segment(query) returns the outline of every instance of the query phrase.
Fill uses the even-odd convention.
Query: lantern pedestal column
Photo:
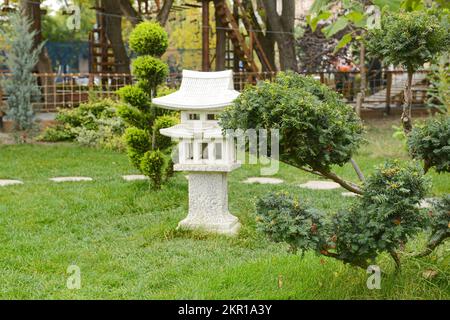
[[[233,216],[228,210],[228,195],[227,172],[189,172],[189,213],[187,217],[179,223],[179,229],[200,230],[224,234],[233,235],[237,234],[241,226],[237,217]]]

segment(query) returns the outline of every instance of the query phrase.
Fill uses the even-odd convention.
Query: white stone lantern
[[[218,114],[239,96],[239,92],[234,90],[232,71],[212,72],[200,72],[184,70],[182,82],[179,91],[160,98],[152,99],[155,105],[168,109],[181,111],[181,123],[170,128],[160,130],[161,134],[172,138],[178,141],[178,158],[174,165],[175,171],[182,171],[189,172],[189,212],[187,217],[179,223],[179,228],[186,229],[196,229],[226,234],[236,234],[240,227],[238,218],[229,213],[228,206],[228,191],[227,174],[240,166],[236,159],[236,154],[234,138],[225,136],[218,122]]]

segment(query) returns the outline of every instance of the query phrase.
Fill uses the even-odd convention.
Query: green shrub
[[[259,200],[257,204],[258,228],[267,234],[273,240],[277,242],[287,242],[296,250],[312,250],[356,266],[365,267],[377,257],[380,252],[387,252],[393,254],[407,242],[408,238],[427,228],[428,218],[418,207],[419,202],[425,195],[428,188],[428,181],[424,176],[421,168],[415,163],[403,165],[396,161],[386,163],[377,169],[375,173],[368,178],[364,186],[364,194],[355,205],[348,210],[337,213],[330,222],[325,215],[309,207],[299,200],[284,193],[271,194]]]
[[[160,189],[163,179],[163,174],[166,161],[163,153],[157,149],[153,151],[149,151],[144,154],[141,161],[141,170],[144,174],[150,178],[152,184],[155,189]]]
[[[432,60],[435,56],[441,52],[445,52],[450,47],[450,37],[446,30],[437,17],[424,10],[419,11],[393,13],[387,14],[383,14],[381,22],[381,28],[372,29],[368,34],[366,44],[368,52],[373,56],[383,59],[386,65],[392,64],[396,66],[402,66],[412,71],[422,67],[424,63]]]
[[[146,131],[135,127],[131,127],[126,129],[124,136],[124,140],[127,146],[127,153],[130,159],[130,161],[136,168],[141,169],[141,160],[143,156],[147,151],[151,149],[151,145],[149,133]]]
[[[142,22],[136,26],[134,30],[130,34],[129,42],[131,49],[139,55],[161,56],[167,50],[168,44],[168,38],[167,34],[163,28],[159,24],[155,22]]]
[[[172,139],[170,137],[164,136],[160,134],[160,129],[172,127],[178,123],[178,117],[173,116],[169,115],[165,115],[157,118],[154,123],[153,128],[154,139],[155,143],[155,147],[161,150],[165,150],[171,147],[172,147],[173,143]]]
[[[164,62],[157,58],[150,56],[140,56],[134,60],[132,64],[132,70],[133,74],[141,80],[145,80],[145,84],[143,87],[149,92],[154,91],[156,87],[160,84],[164,82],[168,75],[169,71],[168,66]]]
[[[137,108],[133,106],[129,105],[119,105],[117,113],[124,121],[129,127],[136,127],[142,129],[146,129],[148,130],[152,122],[153,117],[153,113],[143,113]]]
[[[356,265],[365,266],[368,261],[372,262],[380,252],[394,253],[412,236],[425,229],[427,224],[427,217],[418,207],[420,200],[424,198],[429,187],[428,180],[424,177],[422,169],[415,162],[402,165],[397,161],[386,163],[377,169],[374,174],[367,179],[364,188],[364,195],[358,203],[347,211],[338,213],[333,222],[334,235],[336,244],[336,252],[340,260]]]
[[[140,24],[135,28],[130,36],[130,47],[139,56],[132,62],[132,73],[138,80],[137,84],[119,89],[118,94],[124,104],[120,106],[118,113],[129,126],[124,137],[130,162],[145,175],[150,177],[155,188],[160,188],[165,170],[166,178],[171,176],[170,168],[171,164],[167,166],[165,156],[159,149],[166,151],[170,154],[171,139],[163,136],[159,133],[159,129],[167,127],[176,123],[174,118],[152,105],[151,100],[157,93],[157,87],[165,81],[169,71],[167,65],[155,56],[160,57],[168,47],[168,40],[166,32],[157,23],[145,22]]]
[[[298,199],[291,196],[287,193],[272,193],[258,200],[256,207],[258,215],[257,219],[258,225],[258,229],[268,235],[271,240],[277,242],[285,242],[289,244],[294,253],[298,249],[303,251],[312,250],[319,252],[326,248],[327,241],[324,235],[329,235],[328,224],[323,213],[315,209],[309,207]]]
[[[450,195],[447,194],[443,197],[434,203],[433,210],[432,210],[430,219],[431,225],[432,236],[430,242],[443,236],[449,239],[450,235]]]
[[[76,108],[70,109],[59,109],[56,118],[59,124],[47,128],[38,139],[41,141],[53,142],[62,141],[76,141],[83,145],[95,147],[101,147],[105,146],[110,149],[119,150],[123,149],[118,142],[118,138],[123,134],[125,125],[123,121],[116,115],[117,103],[109,99],[105,99],[89,103],[85,103]],[[109,144],[114,141],[115,148]]]
[[[128,85],[123,87],[116,92],[122,101],[130,105],[135,107],[141,111],[147,112],[150,108],[150,98],[148,94],[144,90],[137,86]]]
[[[42,134],[37,137],[37,141],[48,142],[74,141],[73,140],[75,136],[73,132],[69,129],[68,129],[63,125],[58,125],[51,127],[47,127]]]
[[[236,100],[233,106],[225,110],[220,117],[220,123],[226,129],[280,129],[280,159],[292,165],[299,167],[307,166],[319,171],[329,171],[332,165],[344,165],[358,148],[363,140],[363,128],[360,120],[352,108],[344,103],[339,95],[324,85],[310,77],[306,77],[293,73],[280,73],[273,82],[264,81],[255,86],[247,88]]]
[[[429,119],[425,124],[416,126],[408,137],[407,141],[409,153],[413,158],[423,160],[426,172],[430,167],[435,167],[437,172],[450,172],[450,117],[446,115]]]

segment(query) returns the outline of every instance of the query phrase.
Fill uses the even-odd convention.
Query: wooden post
[[[393,76],[391,71],[387,71],[387,79],[386,98],[386,114],[390,114],[391,95],[392,85],[392,76]]]
[[[209,51],[209,0],[203,0],[202,3],[202,71],[208,71],[210,70]]]

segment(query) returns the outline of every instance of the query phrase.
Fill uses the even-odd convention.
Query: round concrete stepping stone
[[[345,192],[341,193],[342,196],[347,197],[358,197],[359,195],[355,193],[351,192]]]
[[[15,185],[19,185],[24,183],[23,182],[18,180],[1,180],[0,178],[0,187]]]
[[[148,180],[149,178],[143,175],[126,175],[122,177],[125,181],[137,181]]]
[[[261,177],[251,177],[244,181],[244,183],[251,184],[281,184],[285,181],[280,179],[275,178]]]
[[[314,190],[330,190],[340,188],[340,185],[336,183],[327,181],[308,181],[307,183],[299,185],[299,187]]]
[[[93,181],[93,179],[89,177],[58,177],[54,178],[49,179],[54,182],[60,183],[61,182],[78,182]]]

